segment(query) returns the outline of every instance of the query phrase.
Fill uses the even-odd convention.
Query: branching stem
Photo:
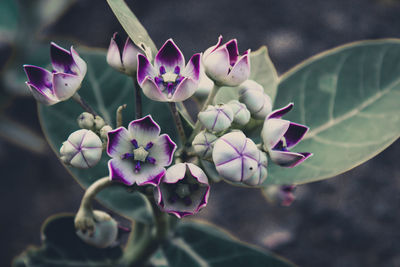
[[[136,77],[134,75],[132,78],[134,83],[135,99],[135,119],[138,119],[142,117],[142,104],[141,89],[139,85]]]
[[[76,92],[72,97],[72,99],[76,101],[84,110],[90,113],[95,117],[98,116],[98,115],[94,109]]]
[[[178,112],[176,106],[175,102],[169,102],[170,108],[179,134],[182,144],[185,145],[186,143],[186,137],[183,126],[182,121]]]

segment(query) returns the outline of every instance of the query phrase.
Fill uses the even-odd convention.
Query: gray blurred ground
[[[268,248],[302,266],[356,267],[361,266],[400,266],[400,165],[396,162],[400,154],[400,143],[398,141],[384,152],[356,169],[332,179],[299,187],[296,193],[298,198],[291,207],[277,207],[266,202],[258,191],[232,187],[222,182],[213,187],[208,206],[198,217],[209,220],[227,229],[242,240]],[[200,52],[216,42],[218,35],[222,34],[225,39],[238,38],[240,51],[250,48],[255,51],[261,45],[268,45],[271,58],[280,74],[301,61],[315,54],[342,44],[358,40],[392,37],[400,37],[400,4],[396,1],[360,0],[300,0],[251,0],[247,1],[211,0],[194,1],[175,0],[163,1],[149,0],[145,1],[128,1],[158,46],[171,36],[188,57],[195,52]],[[49,149],[47,155],[37,155],[0,140],[0,164],[2,172],[2,183],[0,187],[1,235],[0,266],[8,266],[12,257],[18,254],[29,244],[39,244],[39,232],[41,223],[51,214],[65,211],[74,212],[78,207],[83,191],[71,178]],[[123,31],[103,0],[79,0],[56,24],[46,29],[46,35],[67,36],[91,46],[107,47],[113,31]],[[16,99],[6,113],[40,132],[33,99]]]

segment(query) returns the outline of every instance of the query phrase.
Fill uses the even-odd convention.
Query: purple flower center
[[[141,164],[148,163],[153,164],[153,166],[156,162],[156,159],[150,156],[149,155],[149,151],[154,144],[151,142],[147,143],[145,147],[139,146],[137,140],[132,138],[131,142],[134,148],[132,153],[125,153],[120,157],[123,159],[132,160],[136,164],[135,165],[134,169],[137,174],[141,169]]]
[[[181,202],[187,206],[190,206],[193,202],[191,198],[191,197],[194,193],[200,189],[200,185],[198,184],[194,178],[190,179],[183,179],[173,184],[167,184],[167,189],[169,192],[168,202],[172,204],[176,203],[177,201]]]
[[[173,95],[177,87],[184,78],[180,73],[180,67],[178,66],[175,67],[173,72],[167,72],[164,66],[159,67],[159,74],[158,76],[154,78],[155,83],[160,87],[161,91],[166,92],[168,98],[172,98]]]

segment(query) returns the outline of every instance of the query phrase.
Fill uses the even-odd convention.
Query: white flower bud
[[[201,123],[205,126],[205,128],[213,132],[219,132],[224,130],[230,127],[233,120],[233,112],[231,108],[227,105],[223,104],[215,106],[213,106],[209,105],[206,110],[199,113],[198,118]]]
[[[95,130],[100,130],[104,125],[105,127],[105,122],[103,118],[99,116],[96,116],[94,119],[94,124]]]
[[[64,142],[60,150],[60,157],[62,161],[66,164],[70,165],[77,168],[89,168],[95,166],[99,161],[101,157],[102,153],[102,143],[99,137],[93,132],[85,129],[81,129],[72,133],[68,138],[68,140]]]
[[[201,131],[200,133],[196,135],[192,143],[194,149],[197,155],[203,158],[209,158],[211,157],[214,144],[217,139],[218,138],[214,135],[205,131]]]
[[[236,100],[233,100],[228,103],[228,105],[232,108],[234,115],[234,117],[233,122],[234,122],[240,125],[245,125],[249,122],[250,118],[250,112],[246,107],[246,105]]]
[[[106,125],[101,128],[99,134],[100,132],[100,136],[103,140],[107,140],[108,138],[108,132],[112,130],[113,130],[111,126],[107,125]]]
[[[252,80],[247,80],[239,86],[239,101],[245,104],[247,108],[255,119],[264,119],[272,110],[272,102],[269,96],[264,93],[263,87],[259,84]]]
[[[243,181],[243,183],[252,186],[257,186],[262,184],[262,183],[267,177],[268,172],[267,171],[267,166],[268,162],[266,154],[260,150],[259,151],[259,155],[257,159],[258,163],[258,166],[254,174],[248,179]]]
[[[85,129],[92,129],[92,128],[94,125],[94,116],[90,113],[86,112],[82,112],[77,119],[77,122],[80,128]]]
[[[118,233],[118,225],[116,221],[108,214],[102,211],[98,210],[94,210],[93,212],[95,224],[93,233],[88,232],[90,231],[82,232],[81,230],[77,230],[76,234],[85,242],[93,246],[100,248],[105,248],[111,246],[116,241]]]

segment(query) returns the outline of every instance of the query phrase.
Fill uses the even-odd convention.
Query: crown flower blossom
[[[118,34],[114,33],[113,37],[111,39],[106,58],[109,65],[121,72],[131,76],[135,74],[137,69],[137,55],[142,51],[137,48],[128,36],[124,43]]]
[[[134,185],[132,184],[143,185],[148,184],[157,185],[165,173],[165,167],[171,164],[176,147],[176,145],[167,134],[160,135],[160,126],[152,119],[151,114],[140,119],[132,121],[127,128],[121,127],[108,132],[107,154],[112,158],[108,163],[110,179],[121,182],[127,185]]]
[[[41,67],[30,65],[24,65],[23,67],[28,79],[26,83],[28,85],[29,89],[36,100],[46,105],[52,105],[68,99],[73,96],[80,87],[87,70],[87,66],[85,62],[74,49],[71,45],[70,51],[69,51],[52,42],[50,47],[50,51],[53,70],[51,72]]]
[[[203,61],[206,73],[210,78],[220,85],[237,86],[249,78],[250,72],[250,49],[246,51],[243,55],[239,55],[237,40],[233,39],[222,45],[222,36],[219,36],[217,44],[209,48],[204,52]]]
[[[312,153],[306,152],[296,153],[288,150],[298,144],[307,132],[309,128],[303,125],[291,122],[287,120],[279,119],[293,108],[293,103],[291,103],[286,106],[271,113],[265,119],[261,135],[264,144],[263,146],[265,151],[267,151],[272,161],[277,164],[283,167],[294,167],[301,163],[306,159],[312,155]]]
[[[145,95],[152,100],[163,102],[181,102],[192,96],[198,88],[200,77],[200,54],[198,53],[193,55],[185,67],[184,56],[172,39],[168,39],[158,52],[154,60],[154,67],[144,55],[140,54],[138,56],[138,61],[137,80]]]
[[[156,201],[161,209],[166,212],[173,214],[179,218],[197,213],[201,209],[207,205],[210,187],[207,177],[201,168],[191,163],[179,163],[169,167],[160,183],[154,191],[154,194]]]

